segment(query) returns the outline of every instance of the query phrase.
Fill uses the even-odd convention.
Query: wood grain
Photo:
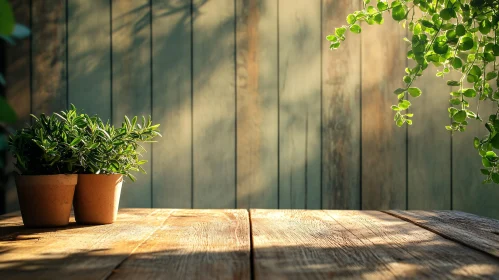
[[[494,256],[499,257],[499,221],[494,219],[487,218],[463,212],[455,211],[400,211],[392,210],[386,212],[392,215],[404,219],[422,227],[437,233],[447,238],[461,243]]]
[[[30,123],[31,103],[31,42],[30,37],[19,41],[15,46],[6,45],[6,58],[5,73],[4,73],[7,85],[4,89],[5,97],[7,101],[15,111],[17,116],[17,122],[11,126],[15,129],[19,129]],[[19,209],[19,207],[13,173],[15,170],[13,157],[8,153],[6,162],[5,173],[8,177],[3,188],[0,188],[3,193],[0,197],[4,198],[4,203],[0,203],[5,208],[0,211],[11,212]],[[16,22],[24,25],[30,29],[30,0],[15,0],[10,2],[15,16]]]
[[[236,82],[237,100],[237,208],[278,208],[278,202],[278,75],[277,20],[278,10],[276,1],[250,0],[236,0],[237,52],[237,78]]]
[[[488,133],[483,123],[472,120],[469,120],[469,124],[465,132],[457,132],[453,134],[452,165],[452,170],[453,202],[452,209],[468,212],[498,219],[499,217],[499,208],[497,202],[497,197],[499,197],[499,187],[495,184],[489,184],[485,185],[481,182],[486,178],[480,173],[480,168],[483,168],[480,156],[473,146],[473,138],[476,136],[480,138]],[[481,102],[479,113],[484,120],[488,120],[490,114],[495,114],[497,110],[497,106],[489,102]],[[470,102],[470,108],[476,109],[476,102],[474,100]]]
[[[163,278],[176,279],[250,279],[250,235],[248,215],[247,210],[175,210],[158,230],[149,238],[121,265],[113,273],[110,279],[159,279]]]
[[[0,279],[103,279],[110,275],[115,267],[123,261],[166,220],[172,210],[128,209],[120,211],[118,219],[115,224],[99,226],[76,226],[73,218],[69,227],[48,229],[28,229],[23,226],[20,216],[10,217],[0,220]]]
[[[321,68],[320,64],[322,39],[321,34],[321,2],[305,0],[287,1],[280,0],[279,5],[279,179],[279,208],[321,208],[321,176],[321,152],[320,125],[321,119],[320,110],[321,99],[320,82]]]
[[[152,7],[153,16],[152,23],[153,108],[153,121],[161,124],[160,128],[163,136],[153,146],[151,153],[153,157],[152,165],[153,169],[153,207],[192,208],[192,106],[191,88],[192,72],[191,65],[192,61],[191,54],[192,47],[191,42],[191,2],[181,0],[152,0]]]
[[[307,211],[293,210],[252,210],[250,215],[253,235],[254,279],[323,279],[327,278],[350,279],[368,278],[373,279],[462,279],[468,277],[499,277],[499,262],[494,258],[444,238],[410,223],[380,212],[370,211],[321,211],[311,210]]]
[[[67,88],[66,49],[67,45],[66,30],[66,1],[62,0],[50,0],[48,1],[32,1],[32,73],[31,77],[32,81],[31,112],[36,115],[43,114],[51,114],[67,108]]]
[[[373,26],[363,25],[362,36],[362,147],[362,209],[406,209],[406,127],[400,128],[396,126],[393,120],[394,112],[390,109],[391,105],[398,103],[393,91],[403,86],[402,79],[406,65],[406,44],[403,40],[405,33],[405,29],[395,21],[387,19],[381,26]]]
[[[150,6],[148,0],[119,1],[113,0],[111,9],[112,13],[112,84],[112,119],[114,125],[121,126],[125,114],[131,119],[134,115],[139,117],[139,124],[142,116],[151,116],[151,45]],[[152,207],[151,194],[152,189],[151,164],[151,143],[145,143],[141,145],[148,151],[142,153],[143,159],[149,161],[143,167],[149,174],[138,173],[136,182],[126,181],[121,196],[120,207]]]
[[[360,137],[361,125],[360,120],[361,114],[360,110],[361,70],[360,36],[352,35],[346,41],[342,43],[341,50],[333,51],[329,50],[329,43],[324,39],[328,35],[334,33],[334,27],[343,25],[349,12],[360,9],[360,1],[342,0],[323,0],[322,17],[322,119],[323,124],[322,133],[322,209],[359,209],[361,188],[360,179]]]
[[[414,115],[414,124],[408,128],[408,199],[408,209],[426,209],[430,210],[445,209],[451,209],[451,133],[444,128],[450,123],[448,112],[450,87],[446,85],[445,80],[434,76],[438,71],[442,71],[431,64],[425,71],[425,76],[419,77],[414,84],[422,90],[423,94],[417,98],[410,98],[412,103],[411,111]]]
[[[111,1],[101,0],[92,1],[82,0],[73,0],[68,2],[68,80],[69,86],[68,101],[73,104],[78,108],[91,115],[96,114],[105,121],[110,120],[112,116],[111,109],[111,26],[110,10]]]
[[[233,0],[216,0],[208,1],[194,0],[193,5],[193,129],[193,208],[232,208],[236,207],[235,156],[235,145],[236,141],[235,120],[236,105],[235,100],[235,12]]]

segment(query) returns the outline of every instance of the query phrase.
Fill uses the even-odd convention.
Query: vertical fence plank
[[[33,88],[32,97],[32,113],[38,115],[42,113],[49,114],[65,109],[67,104],[66,42],[66,0],[50,0],[48,1],[32,1],[32,78],[32,84]]]
[[[176,0],[154,0],[152,4],[153,16],[152,33],[153,65],[153,120],[161,125],[161,129],[163,136],[153,147],[153,207],[192,208],[191,198],[192,194],[192,135],[191,84],[191,5],[190,1]]]
[[[479,168],[483,168],[478,151],[473,148],[473,138],[476,136],[480,138],[487,133],[483,123],[471,120],[468,120],[469,124],[465,132],[456,132],[453,136],[452,159],[452,172],[453,176],[452,180],[453,188],[453,209],[463,211],[494,218],[499,218],[499,208],[497,202],[499,195],[499,186],[495,184],[491,184],[483,185],[481,182],[486,178],[480,172]],[[480,114],[484,120],[488,120],[489,115],[495,113],[498,108],[490,102],[486,101],[481,103]],[[476,108],[476,102],[470,104],[470,108]]]
[[[362,209],[406,209],[406,128],[398,128],[393,121],[393,112],[389,107],[397,102],[393,90],[403,86],[402,79],[406,65],[406,43],[402,40],[405,35],[405,29],[400,25],[387,16],[383,25],[369,26],[364,23],[362,34]]]
[[[233,0],[213,0],[209,1],[195,0],[193,15],[193,99],[193,133],[194,183],[193,206],[197,208],[235,208],[235,56],[234,52],[235,42],[235,12]]]
[[[322,64],[322,116],[323,120],[322,141],[322,207],[326,209],[360,209],[360,93],[361,85],[360,36],[352,35],[341,45],[341,50],[335,51],[329,50],[329,45],[325,39],[327,35],[334,33],[334,28],[345,24],[347,15],[351,12],[360,8],[360,1],[342,0],[324,0],[322,11]]]
[[[320,84],[321,67],[320,66],[322,37],[320,32],[321,28],[321,2],[305,0],[295,1],[279,1],[279,56],[280,122],[279,127],[280,159],[280,208],[320,208],[321,204],[320,189],[320,163],[321,159],[320,142],[320,107],[321,103]]]
[[[17,123],[13,125],[13,129],[20,129],[30,122],[31,104],[31,76],[30,72],[31,66],[31,43],[29,37],[20,41],[14,46],[6,46],[6,58],[5,77],[7,84],[5,88],[5,96],[8,103],[12,106],[16,113],[18,118]],[[0,211],[11,212],[19,209],[16,187],[15,186],[13,172],[15,173],[14,160],[9,153],[7,160],[5,171],[8,177],[3,190],[4,194],[4,209],[0,209]],[[13,0],[11,4],[15,16],[16,22],[24,25],[30,28],[30,0]]]
[[[112,119],[114,125],[120,126],[125,114],[129,117],[138,116],[140,124],[141,116],[151,116],[151,42],[150,9],[149,0],[138,0],[126,1],[112,0],[112,7],[112,72],[113,82],[112,91]],[[144,159],[149,161],[142,166],[149,174],[137,174],[137,182],[126,182],[121,195],[120,207],[152,207],[151,196],[151,143],[145,143],[141,145],[148,151],[143,153]]]
[[[111,65],[110,0],[96,0],[92,1],[84,0],[69,0],[68,5],[68,68],[69,76],[68,81],[69,85],[68,100],[78,108],[83,109],[85,113],[92,114],[96,114],[105,121],[111,118]]]
[[[236,0],[237,36],[237,137],[237,208],[278,208],[278,133],[278,72],[277,33],[277,1],[251,0]]]
[[[422,90],[423,94],[417,98],[411,98],[412,105],[411,111],[414,115],[414,125],[408,127],[408,209],[450,209],[451,177],[451,135],[444,127],[450,123],[447,110],[449,106],[449,95],[451,88],[447,86],[444,80],[435,76],[438,70],[435,66],[431,65],[425,71],[425,75],[419,78],[414,84]]]

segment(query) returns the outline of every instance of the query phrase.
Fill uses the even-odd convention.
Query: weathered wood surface
[[[499,220],[486,218],[464,212],[454,211],[408,211],[392,210],[387,213],[411,222],[417,225],[437,233],[449,239],[459,242],[476,249],[490,254],[499,257]]]
[[[237,78],[236,82],[237,102],[237,208],[278,208],[278,89],[278,40],[277,31],[278,1],[252,0],[236,0],[236,28],[236,48]]]
[[[14,46],[7,45],[5,52],[6,54],[5,77],[7,85],[4,89],[5,97],[7,101],[13,108],[17,115],[17,123],[12,126],[16,129],[20,129],[30,122],[31,104],[31,59],[30,55],[31,51],[31,40],[28,38],[19,42]],[[19,209],[16,187],[14,181],[14,176],[9,176],[3,187],[3,193],[0,197],[5,199],[0,205],[4,205],[6,213]],[[17,22],[30,28],[30,0],[15,0],[10,2]],[[13,157],[8,153],[6,161],[5,174],[12,174],[15,170]]]
[[[195,210],[162,209],[121,209],[116,224],[100,226],[78,226],[73,221],[67,228],[31,229],[23,227],[19,212],[0,216],[0,279],[236,279],[322,279],[326,278],[353,279],[432,279],[499,278],[498,239],[496,233],[499,228],[499,221],[460,212],[436,211],[409,211],[384,213],[378,211],[326,210],[255,210]]]
[[[152,78],[153,96],[152,111],[154,123],[159,123],[163,137],[156,143],[152,145],[152,171],[153,179],[152,190],[153,196],[152,207],[187,208],[192,208],[192,90],[191,83],[192,79],[191,56],[192,44],[191,40],[192,24],[190,1],[178,0],[152,0]]]
[[[61,0],[51,0],[47,1],[32,1],[31,14],[32,26],[32,77],[31,113],[38,115],[43,113],[48,114],[66,109],[67,105],[67,57],[66,52],[67,48],[66,29],[66,5],[67,1]]]
[[[105,0],[96,0],[94,1],[82,0],[67,1],[68,19],[67,18],[68,37],[68,91],[67,100],[86,113],[91,115],[96,114],[105,121],[111,119],[112,115],[111,109],[112,105],[111,86],[112,81],[111,64],[111,5],[111,1]]]
[[[403,86],[402,78],[406,64],[406,43],[402,39],[406,34],[404,28],[395,21],[387,19],[381,26],[370,26],[363,24],[362,38],[361,42],[362,56],[362,138],[361,178],[362,186],[362,209],[406,209],[406,166],[407,162],[406,151],[406,139],[407,131],[405,127],[399,128],[394,123],[393,117],[394,113],[389,107],[398,102],[392,91]]]
[[[321,95],[321,85],[320,81],[321,71],[321,46],[323,42],[321,36],[321,1],[299,0],[291,1],[279,0],[279,7],[279,166],[279,208],[310,208],[315,209],[321,207],[321,146],[320,139],[321,117],[320,113]]]
[[[499,209],[497,199],[499,196],[499,186],[495,184],[481,184],[485,178],[479,170],[483,167],[480,156],[477,151],[473,146],[473,137],[481,137],[488,132],[483,123],[470,120],[465,132],[457,132],[453,134],[452,169],[452,188],[453,210],[458,210],[499,219]],[[488,120],[489,115],[497,113],[497,106],[489,102],[481,102],[479,113],[484,120]],[[474,99],[470,104],[470,108],[476,108],[477,104]],[[471,85],[466,86],[471,88]]]
[[[139,116],[139,124],[142,116],[147,117],[151,115],[151,49],[150,6],[148,0],[141,0],[125,1],[113,0],[111,9],[112,13],[112,73],[113,77],[112,96],[112,123],[120,127],[126,114],[130,119],[134,116]],[[126,181],[121,196],[120,206],[129,208],[138,207],[152,207],[151,157],[152,152],[150,143],[143,143],[142,146],[148,151],[143,153],[143,159],[149,161],[142,166],[148,174],[138,173],[136,182]]]
[[[77,226],[73,219],[69,227],[48,229],[28,229],[23,226],[19,215],[0,220],[0,279],[103,279],[111,274],[113,270],[123,261],[166,220],[171,210],[136,209],[132,210],[127,209],[120,212],[117,222],[111,225],[95,226]]]
[[[233,0],[214,0],[210,1],[194,0],[193,5],[193,46],[193,167],[194,171],[193,186],[193,208],[234,208],[236,204],[236,152],[235,145],[236,141],[235,118],[236,109],[235,76],[235,9]]]
[[[135,250],[133,254],[114,271],[110,278],[115,279],[244,279],[250,280],[250,234],[248,214],[247,210],[174,210],[159,229],[154,232],[150,237]]]
[[[341,51],[330,51],[328,41],[321,42],[322,46],[322,153],[322,209],[359,209],[361,204],[360,199],[361,185],[360,180],[361,174],[360,170],[361,160],[360,154],[361,110],[361,101],[360,97],[361,85],[361,53],[360,36],[349,36],[348,40],[343,42]],[[360,1],[342,0],[325,0],[323,4],[322,39],[330,34],[333,26],[342,26],[349,12],[360,8]]]
[[[414,86],[420,87],[424,94],[417,98],[410,98],[412,105],[410,112],[414,114],[414,124],[408,128],[408,153],[407,157],[408,163],[408,210],[428,210],[451,209],[451,133],[444,128],[450,121],[447,109],[450,105],[449,98],[451,87],[447,86],[444,80],[435,76],[437,68],[431,64],[426,71],[425,76],[419,77]]]
[[[255,279],[308,279],[343,278],[358,279],[362,278],[383,279],[423,279],[459,278],[474,277],[499,277],[499,263],[497,259],[444,238],[436,234],[387,214],[375,211],[348,211],[252,210],[251,214]]]

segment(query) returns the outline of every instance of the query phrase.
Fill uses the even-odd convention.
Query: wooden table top
[[[164,209],[122,209],[116,224],[96,226],[78,226],[73,221],[67,228],[31,229],[23,227],[19,214],[0,215],[0,279],[228,279],[326,279],[330,278],[373,279],[419,279],[499,278],[499,221],[456,211],[385,211],[309,210],[189,210]]]

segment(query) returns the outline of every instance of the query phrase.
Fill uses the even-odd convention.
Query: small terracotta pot
[[[73,204],[74,211],[76,222],[80,224],[108,224],[113,223],[116,219],[118,210],[123,178],[122,174],[80,174],[76,188]]]
[[[15,178],[21,213],[24,225],[28,227],[50,227],[65,226],[69,224],[69,220],[74,193],[78,178],[77,174],[69,175],[59,174],[61,175],[17,175]]]

